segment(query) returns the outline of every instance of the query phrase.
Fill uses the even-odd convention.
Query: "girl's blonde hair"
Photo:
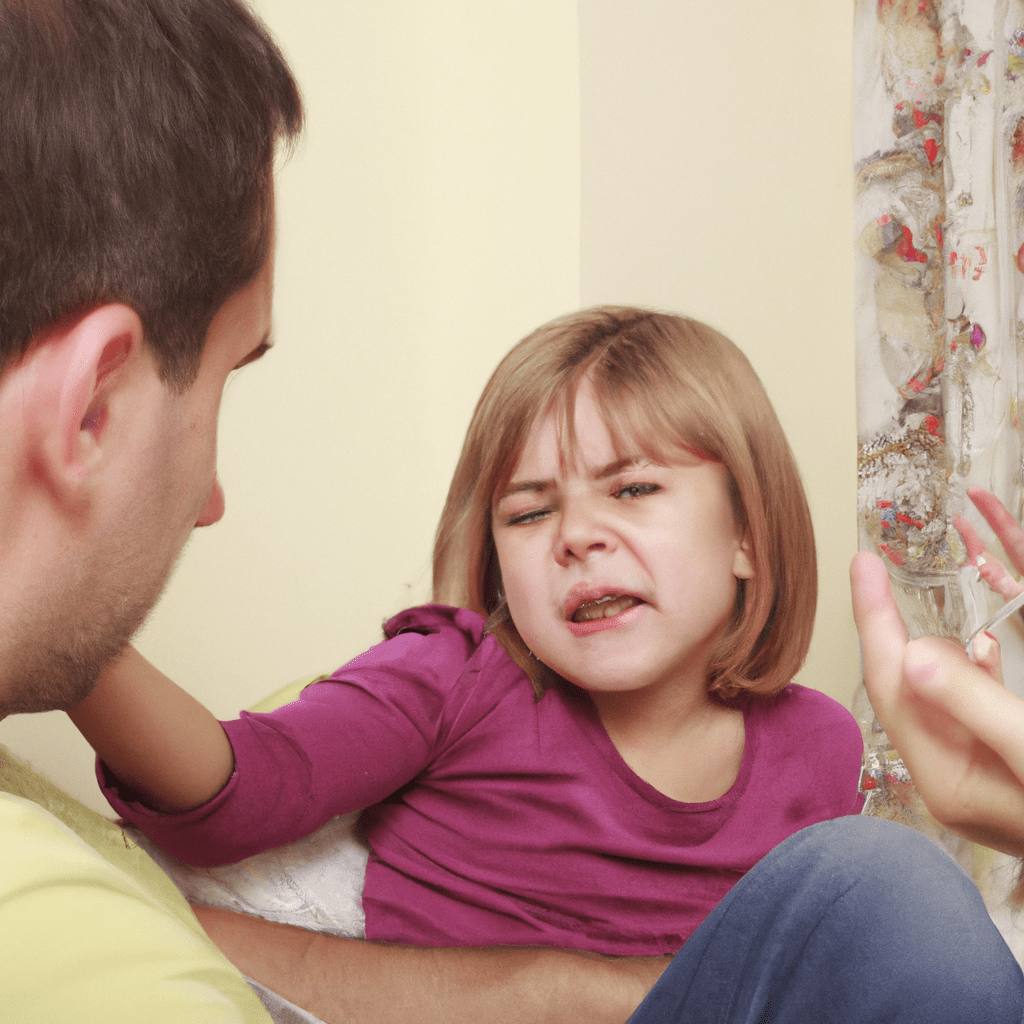
[[[560,421],[563,447],[570,459],[575,448],[573,405],[581,382],[587,378],[610,433],[625,457],[638,451],[654,461],[670,464],[683,448],[725,465],[738,526],[748,536],[756,574],[738,582],[735,615],[713,650],[709,667],[709,691],[723,702],[733,701],[745,690],[771,695],[786,685],[803,662],[810,642],[817,597],[816,554],[808,505],[791,451],[759,378],[744,355],[724,335],[693,319],[629,307],[596,307],[555,320],[521,340],[500,363],[485,388],[474,412],[436,534],[433,564],[434,600],[474,610],[488,618],[488,627],[531,678],[539,698],[554,674],[530,655],[507,611],[491,525],[492,504],[511,479],[535,419],[554,410]]]

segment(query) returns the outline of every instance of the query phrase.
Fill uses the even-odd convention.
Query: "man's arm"
[[[879,557],[862,551],[854,558],[851,568],[854,613],[861,641],[865,684],[877,717],[903,759],[929,811],[946,827],[980,843],[1020,856],[1024,854],[1024,702],[992,677],[998,670],[997,644],[989,637],[976,647],[979,665],[972,664],[960,646],[951,641],[928,637],[908,642],[907,631],[891,593],[887,571]]]
[[[193,908],[210,937],[243,973],[331,1024],[514,1024],[624,1024],[672,958],[603,958],[561,950],[502,947],[424,948],[375,943],[327,935],[214,908],[197,906]]]

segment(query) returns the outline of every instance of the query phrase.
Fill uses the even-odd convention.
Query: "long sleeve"
[[[238,720],[223,723],[235,755],[235,771],[223,790],[206,804],[182,814],[163,814],[148,808],[130,788],[115,778],[101,762],[98,769],[101,787],[116,811],[176,858],[201,867],[229,863],[309,834],[332,817],[376,804],[409,783],[429,764],[443,738],[444,708],[483,631],[480,617],[451,609],[429,608],[411,621],[416,631],[401,632],[340,668],[331,678],[308,687],[296,701],[268,714],[242,713]]]

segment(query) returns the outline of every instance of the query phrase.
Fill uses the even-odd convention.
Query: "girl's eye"
[[[637,498],[657,492],[661,488],[657,485],[652,483],[636,483],[626,485],[613,492],[614,498]]]
[[[512,526],[523,525],[533,523],[539,521],[550,513],[550,509],[546,507],[543,508],[530,510],[513,516],[506,520],[506,526]]]

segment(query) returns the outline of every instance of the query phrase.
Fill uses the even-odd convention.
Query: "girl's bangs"
[[[723,461],[691,396],[680,393],[685,390],[677,384],[673,389],[652,388],[630,382],[615,381],[612,387],[597,374],[588,374],[586,378],[592,389],[603,421],[609,432],[617,457],[628,458],[639,454],[657,464],[672,465],[688,455],[707,461]],[[579,447],[574,424],[575,403],[580,383],[555,399],[563,459],[568,466],[575,463]]]

